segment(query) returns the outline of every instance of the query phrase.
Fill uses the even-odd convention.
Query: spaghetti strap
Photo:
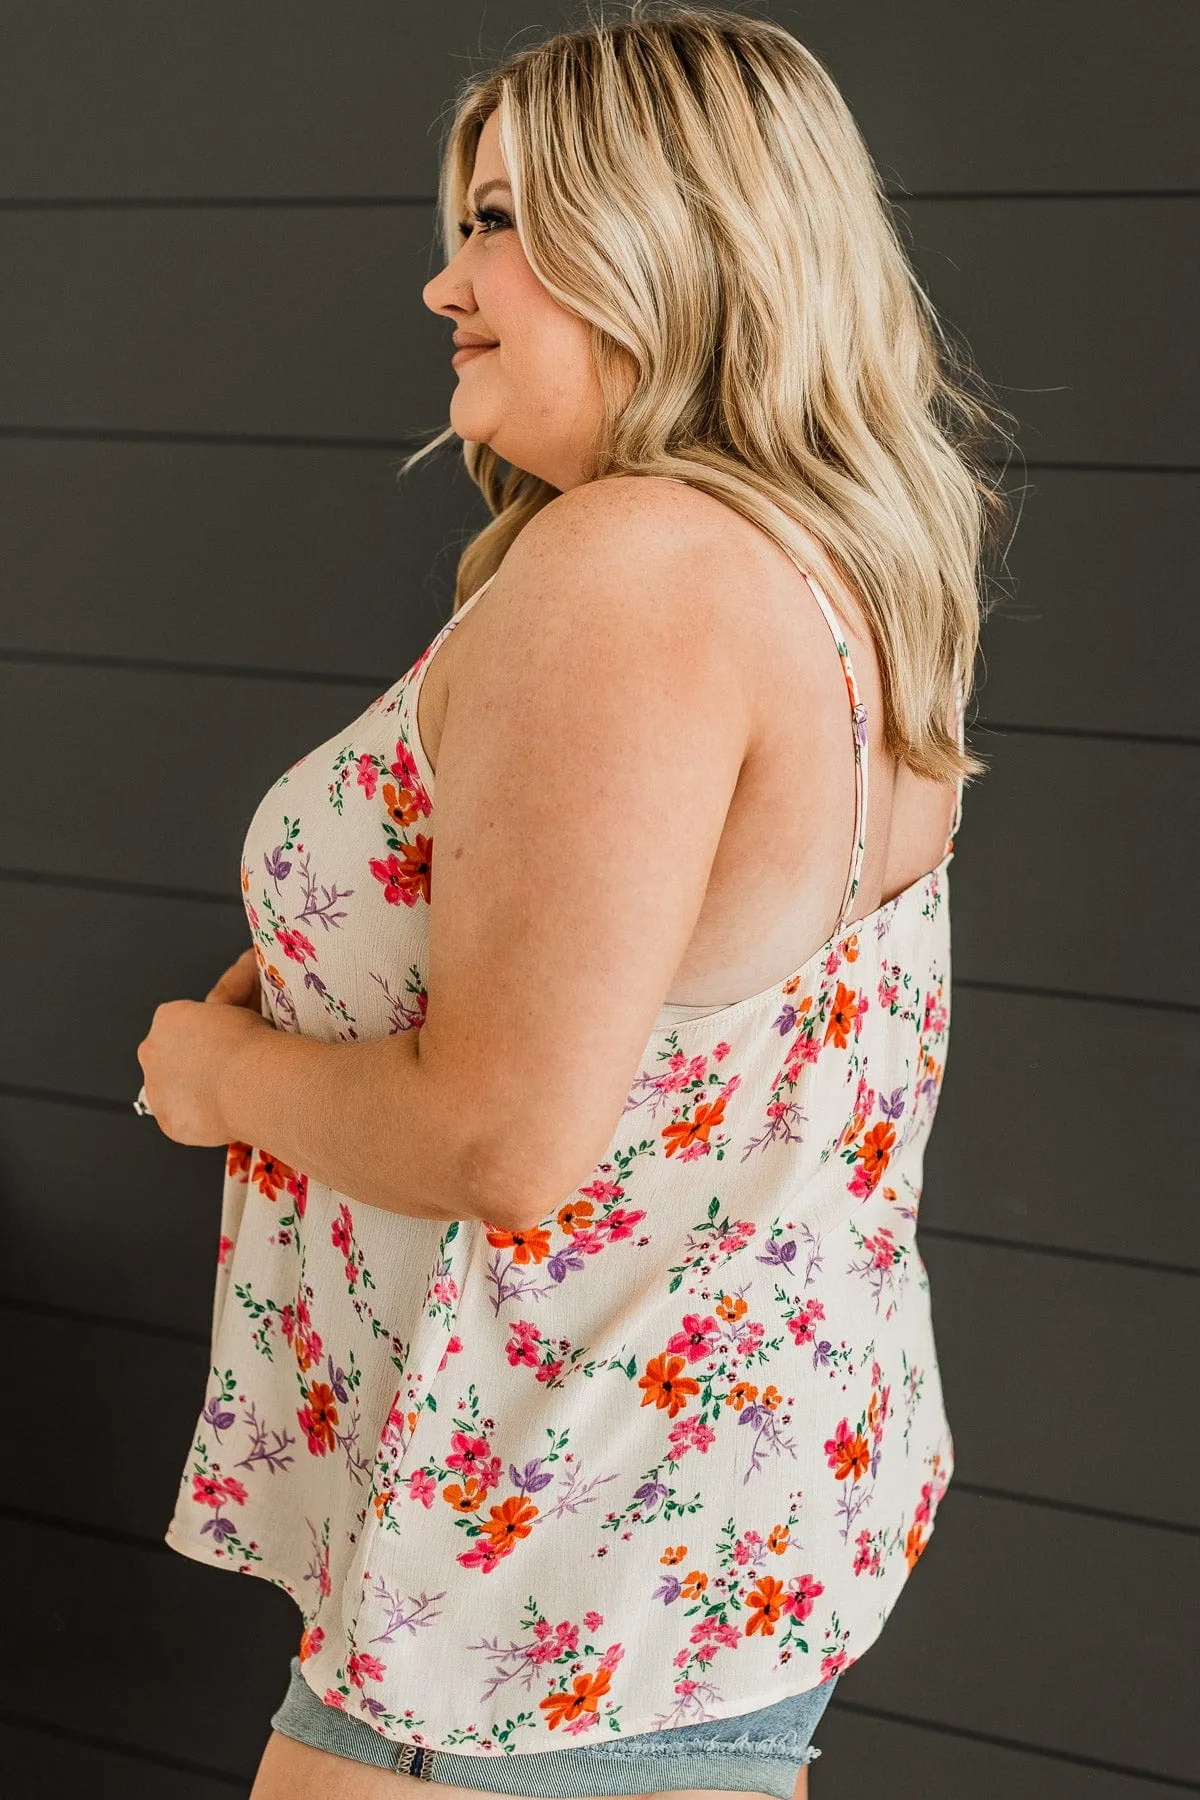
[[[965,754],[965,704],[958,657],[956,653],[954,671],[954,682],[956,705],[956,728],[958,749]],[[964,787],[964,777],[960,774],[957,782],[955,811],[943,852],[943,860],[950,854],[958,831],[961,825]]]
[[[855,823],[854,844],[835,935],[840,936],[851,918],[853,905],[859,890],[864,856],[868,794],[867,709],[860,699],[852,663],[841,625],[820,586],[808,570],[802,572],[832,632],[842,667],[850,702],[855,761]]]

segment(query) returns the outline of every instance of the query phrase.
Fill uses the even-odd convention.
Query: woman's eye
[[[509,216],[498,209],[486,208],[474,213],[474,221],[482,225],[497,225],[502,228],[511,224]],[[460,221],[458,228],[461,236],[466,240],[472,233],[472,220]],[[492,235],[491,231],[485,231],[482,235]]]

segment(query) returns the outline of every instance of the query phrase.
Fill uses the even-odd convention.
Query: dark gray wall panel
[[[143,1079],[135,1048],[149,1031],[155,1007],[166,998],[201,998],[251,941],[238,889],[236,867],[231,881],[236,894],[221,904],[18,882],[0,884],[5,924],[0,982],[6,1001],[25,1021],[21,1038],[0,1033],[0,1081],[65,1097],[101,1099],[129,1107],[133,1125],[157,1133],[155,1123],[132,1112],[132,1102]],[[62,944],[85,941],[91,958],[86,983],[80,985],[62,959]],[[212,1148],[172,1145],[176,1169]],[[41,1131],[55,1130],[55,1113],[39,1113]]]
[[[258,446],[17,439],[0,442],[0,551],[12,604],[4,620],[2,647],[99,655],[161,658],[380,678],[408,665],[449,613],[458,550],[489,516],[456,456],[448,452],[396,485],[397,456],[387,452]],[[985,631],[976,708],[980,718],[1016,724],[1184,735],[1200,730],[1193,670],[1200,662],[1200,600],[1190,551],[1200,502],[1200,477],[1041,469],[1031,473],[1007,563]]]
[[[991,733],[981,729],[970,735],[973,747],[990,761],[989,773],[968,787],[950,880],[956,897],[954,967],[957,977],[1152,1001],[1200,1004],[1200,963],[1184,951],[1194,931],[1190,863],[1200,836],[1196,814],[1200,757],[1196,747]]]
[[[167,1549],[149,1550],[10,1519],[5,1526],[9,1600],[0,1641],[7,1709],[32,1722],[69,1727],[79,1733],[116,1741],[246,1780],[247,1787],[269,1734],[269,1717],[284,1696],[302,1619],[293,1601],[265,1580],[202,1565]]]
[[[0,1467],[0,1505],[86,1526],[91,1525],[160,1542],[168,1526],[192,1446],[195,1422],[211,1390],[207,1349],[114,1327],[26,1314],[0,1305],[0,1341],[7,1357],[36,1371],[42,1402],[31,1414],[18,1457],[8,1457]],[[249,1449],[239,1407],[236,1434],[223,1434],[230,1450],[221,1457],[230,1474]],[[271,1423],[291,1426],[293,1438],[300,1429],[294,1418]],[[62,1480],[65,1467],[80,1473],[79,1480]],[[98,1370],[104,1398],[96,1401]]]
[[[1040,468],[1026,476],[1030,490],[1019,503],[1007,573],[985,626],[972,715],[988,721],[1074,730],[1198,736],[1200,727],[1195,671],[1200,665],[1200,588],[1194,549],[1200,506],[1200,476]],[[1020,470],[1014,466],[1007,485],[1020,486]]]
[[[6,1800],[50,1800],[50,1796],[86,1796],[86,1800],[129,1800],[135,1793],[147,1800],[230,1800],[231,1795],[247,1792],[242,1780],[218,1780],[87,1744],[66,1741],[32,1727],[0,1724],[0,1767],[3,1771]]]
[[[28,0],[8,23],[0,103],[2,192],[21,195],[378,194],[432,191],[439,113],[460,77],[576,18],[581,8],[548,3],[536,15],[511,0],[468,0],[450,14],[368,0],[335,14],[308,1],[262,0],[250,13],[226,0],[150,13],[135,0],[47,5]],[[1129,54],[1129,14],[1117,5],[1060,0],[1049,10],[1029,0],[923,0],[921,7],[870,8],[867,30],[862,10],[811,0],[763,7],[829,63],[888,179],[936,189],[1195,186],[1200,152],[1190,75],[1197,58],[1195,10],[1174,0],[1141,0],[1136,57]],[[1003,96],[1007,129],[997,129],[997,99]]]
[[[141,1076],[135,1064],[127,1112],[0,1095],[0,1223],[5,1249],[0,1298],[141,1322],[207,1344],[218,1248],[224,1149],[180,1147],[131,1107]]]
[[[951,1045],[936,1125],[926,1154],[921,1226],[924,1231],[959,1231],[1101,1255],[1200,1268],[1200,1247],[1193,1187],[1180,1177],[1179,1130],[1200,1091],[1200,1034],[1194,1014],[972,989],[959,980],[954,988]]]
[[[839,1704],[840,1684],[812,1739],[823,1751],[809,1785],[814,1800],[868,1800],[877,1793],[886,1800],[1016,1800],[1029,1795],[1034,1800],[1164,1800],[1164,1786],[1159,1782],[1038,1755],[1033,1751],[985,1743],[915,1724],[881,1719]]]
[[[839,1683],[838,1697],[918,1721],[928,1721],[1193,1782],[1200,1780],[1200,1748],[1181,1682],[1195,1658],[1195,1611],[1200,1543],[1179,1534],[960,1492],[951,1488],[939,1512],[936,1530],[882,1636]],[[1062,1456],[1061,1417],[1046,1418],[1046,1456]]]
[[[450,322],[425,308],[420,289],[441,263],[429,207],[398,209],[240,209],[14,212],[0,217],[0,252],[13,274],[0,307],[0,332],[10,348],[0,372],[0,424],[387,439],[442,426],[455,380],[449,366]],[[1017,416],[1025,456],[1054,461],[1200,465],[1200,362],[1189,326],[1200,268],[1200,199],[911,202],[904,209],[918,269],[948,321],[964,335],[1000,400]]]
[[[1197,1284],[1193,1277],[1049,1257],[1025,1251],[922,1238],[920,1249],[930,1277],[941,1372],[960,1476],[975,1485],[1200,1528],[1200,1459],[1192,1433],[1180,1433],[1179,1421],[1188,1415],[1199,1362]],[[1172,1444],[1170,1481],[1147,1484],[1147,1444]]]
[[[115,212],[16,212],[0,216],[0,256],[10,273],[0,308],[0,330],[9,348],[0,371],[0,424],[272,434],[393,441],[442,428],[455,379],[450,363],[452,322],[428,312],[420,290],[441,262],[430,250],[431,209],[422,205],[403,209],[226,209]]]
[[[380,690],[410,665],[451,611],[458,552],[488,519],[487,509],[452,454],[430,459],[398,484],[399,457],[385,451],[262,446],[11,439],[0,443],[0,554],[8,600],[0,629],[0,648],[211,663],[223,666],[378,678]]]
[[[1001,404],[1018,417],[1020,451],[1031,460],[1200,465],[1200,359],[1190,324],[1200,283],[1200,202],[1200,198],[1005,200],[969,202],[908,202],[903,208],[914,262],[943,318],[966,340]]]

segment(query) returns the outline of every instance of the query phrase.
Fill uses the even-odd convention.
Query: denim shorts
[[[479,1756],[422,1747],[386,1738],[364,1721],[322,1701],[303,1679],[298,1658],[292,1657],[290,1687],[270,1724],[282,1735],[348,1759],[454,1787],[520,1796],[634,1795],[691,1788],[766,1794],[790,1800],[801,1768],[821,1754],[810,1739],[832,1695],[838,1677],[748,1714],[545,1751]]]

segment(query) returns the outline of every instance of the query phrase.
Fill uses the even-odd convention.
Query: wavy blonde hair
[[[973,452],[998,429],[969,358],[954,348],[903,251],[880,177],[843,97],[819,60],[779,24],[730,11],[634,0],[628,16],[589,22],[529,47],[459,89],[443,152],[438,198],[447,261],[455,254],[482,124],[496,108],[517,230],[531,268],[554,298],[590,324],[590,354],[603,401],[603,419],[584,479],[653,474],[685,482],[733,507],[829,587],[831,573],[860,597],[880,657],[887,749],[921,776],[940,782],[985,773],[988,764],[960,748],[949,722],[970,695],[982,616],[979,580],[985,539],[1005,521],[1008,507]],[[495,571],[522,527],[560,491],[477,442],[464,443],[464,463],[494,517],[464,548],[457,569],[455,609]],[[450,426],[401,465],[398,477],[458,434]],[[809,532],[819,556],[792,526]]]

